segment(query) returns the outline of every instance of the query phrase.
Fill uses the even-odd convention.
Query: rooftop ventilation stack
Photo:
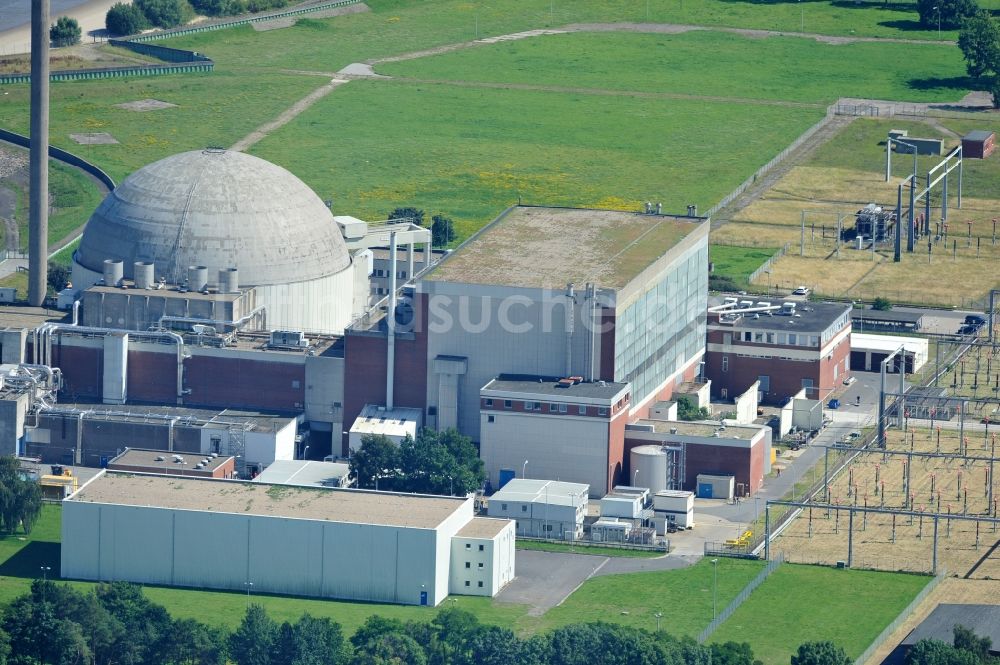
[[[105,285],[112,287],[116,287],[120,286],[123,279],[123,262],[108,259],[103,262],[103,274]]]
[[[133,267],[134,284],[136,289],[150,289],[154,288],[154,262],[135,261]]]

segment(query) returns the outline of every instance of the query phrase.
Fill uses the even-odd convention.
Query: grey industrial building
[[[434,606],[450,593],[492,596],[514,577],[514,523],[509,521],[473,517],[473,499],[336,489],[307,488],[242,481],[183,478],[151,474],[125,474],[105,470],[63,502],[61,572],[63,578],[100,581],[123,580],[147,584],[246,591],[250,584],[255,592]]]

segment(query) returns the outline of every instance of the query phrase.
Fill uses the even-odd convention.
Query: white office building
[[[489,499],[488,514],[492,517],[508,518],[516,521],[516,532],[518,536],[569,540],[579,540],[583,534],[583,524],[587,509],[589,486],[584,484],[532,479],[512,479]]]

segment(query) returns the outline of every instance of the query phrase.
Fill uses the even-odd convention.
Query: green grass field
[[[773,573],[712,636],[712,642],[750,641],[755,655],[767,665],[787,665],[791,653],[804,641],[831,640],[843,648],[852,659],[858,657],[879,634],[909,603],[931,579],[925,576],[786,564]]]
[[[727,277],[733,280],[738,286],[748,286],[748,277],[776,252],[778,248],[757,248],[720,245],[710,245],[709,252],[710,261],[714,264],[713,276]]]
[[[515,201],[629,209],[646,200],[662,201],[669,212],[693,203],[707,209],[822,115],[819,107],[840,94],[954,99],[960,96],[963,73],[957,49],[937,45],[872,43],[834,46],[800,38],[751,39],[731,34],[700,32],[681,35],[617,33],[538,38],[392,65],[392,71],[469,76],[473,83],[489,79],[615,89],[629,96],[506,90],[446,85],[356,81],[342,87],[251,150],[291,170],[325,198],[334,198],[336,211],[377,220],[397,205],[413,205],[453,217],[463,238]],[[667,22],[793,30],[805,20],[805,29],[840,35],[861,34],[928,39],[938,35],[897,21],[915,18],[912,4],[758,3],[735,0],[576,0],[502,0],[488,4],[458,0],[373,0],[371,12],[326,19],[308,19],[291,28],[262,32],[247,27],[167,40],[163,44],[203,51],[218,63],[212,74],[55,83],[52,89],[52,140],[101,166],[118,180],[140,167],[170,154],[211,145],[228,146],[320,86],[345,64],[476,38],[493,35],[578,22],[646,21]],[[27,129],[28,87],[5,86],[0,125],[22,132]],[[769,100],[769,105],[664,99],[651,91]],[[77,146],[67,135],[83,131],[109,131],[121,145]],[[154,97],[177,107],[143,113],[114,108],[114,104]],[[788,101],[816,103],[817,108],[772,105]],[[850,59],[850,68],[827,64]]]
[[[537,620],[540,630],[580,622],[609,621],[651,630],[656,628],[656,612],[662,613],[662,628],[672,634],[695,636],[709,624],[713,617],[713,566],[706,558],[696,564],[684,569],[592,577],[560,605],[550,610]],[[720,559],[718,566],[717,608],[720,612],[763,567],[763,562],[735,559]]]
[[[377,65],[377,73],[421,79],[543,85],[636,92],[666,93],[829,104],[841,97],[879,98],[906,101],[954,101],[963,97],[969,87],[960,51],[952,46],[887,43],[822,44],[812,39],[784,37],[758,39],[720,32],[698,31],[681,34],[599,33],[571,33],[499,43],[413,60]],[[836,61],[853,63],[851,67],[830,67]]]
[[[179,75],[136,79],[93,80],[55,83],[51,88],[50,141],[100,166],[118,183],[139,167],[175,153],[212,146],[228,147],[261,124],[275,117],[294,101],[322,84],[322,79],[299,75],[263,73],[249,74],[218,71],[210,74]],[[0,108],[0,127],[27,134],[29,121],[29,89],[26,85],[1,86],[6,94]],[[79,132],[109,132],[119,141],[119,145],[77,145],[68,135]],[[154,98],[175,104],[175,108],[141,112],[115,108],[118,103]]]
[[[692,202],[703,209],[713,204],[822,115],[817,110],[749,105],[724,105],[682,100],[662,101],[629,97],[508,90],[489,90],[437,84],[355,81],[338,89],[252,148],[251,153],[282,165],[298,175],[323,198],[334,198],[334,212],[382,220],[397,205],[411,205],[455,218],[460,235],[464,237],[520,198],[526,203],[637,209],[642,200],[664,201],[667,210],[679,211]],[[723,124],[744,138],[737,144],[710,128]],[[725,160],[708,159],[705,155],[725,149]]]
[[[801,3],[759,2],[744,0],[497,0],[485,4],[476,0],[372,0],[366,3],[374,11],[331,19],[303,19],[293,28],[259,33],[248,26],[217,33],[206,33],[167,40],[166,45],[206,52],[219,64],[250,69],[277,68],[335,71],[349,63],[479,38],[584,22],[647,22],[811,32],[823,34],[937,40],[937,29],[925,30],[918,24],[914,1],[884,5],[880,0],[850,3],[816,0]],[[955,40],[958,31],[943,31],[940,38]],[[984,6],[998,3],[990,0]]]

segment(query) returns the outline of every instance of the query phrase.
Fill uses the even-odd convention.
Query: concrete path
[[[933,44],[954,46],[955,42],[944,40],[939,41],[898,38],[839,36],[806,32],[751,29],[717,26],[709,26],[682,24],[640,23],[578,23],[565,26],[561,29],[566,32],[628,32],[678,34],[694,31],[709,31],[730,33],[752,38],[791,37],[811,39],[823,43],[836,45],[865,42],[897,43],[906,44]]]
[[[516,578],[496,596],[495,601],[530,606],[528,614],[532,616],[540,616],[550,609],[560,604],[587,580],[609,562],[609,557],[575,554],[547,552],[531,550],[517,550]]]
[[[332,79],[329,83],[317,89],[281,113],[276,119],[262,125],[233,145],[230,149],[236,151],[244,151],[267,136],[267,135],[283,126],[338,87],[348,82],[348,79]]]
[[[651,558],[610,557],[607,563],[593,574],[599,576],[627,573],[644,572],[679,569],[692,565],[702,558],[702,550],[693,555],[680,555],[673,553],[659,557]]]

